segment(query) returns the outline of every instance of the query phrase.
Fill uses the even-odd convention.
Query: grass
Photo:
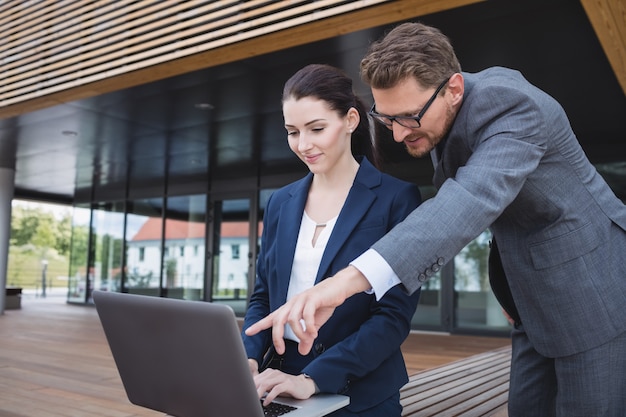
[[[27,289],[37,289],[41,288],[43,271],[42,256],[34,251],[11,247],[9,253],[7,271],[7,287],[12,286],[21,287]],[[56,255],[46,257],[48,264],[46,268],[46,284],[47,288],[56,288],[68,286],[67,278],[69,270],[69,261],[67,257],[54,254]]]

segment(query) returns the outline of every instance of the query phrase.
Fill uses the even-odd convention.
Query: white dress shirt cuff
[[[377,300],[380,300],[388,290],[401,282],[393,270],[381,255],[373,249],[369,249],[353,261],[350,264],[359,270],[366,278],[369,282],[372,288],[367,293],[374,293]]]

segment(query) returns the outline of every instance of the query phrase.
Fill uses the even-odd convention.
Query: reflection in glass
[[[92,237],[91,241],[94,255],[90,261],[90,266],[94,279],[92,289],[119,292],[121,289],[123,245],[124,229],[124,202],[97,203],[93,208],[92,219]]]
[[[421,292],[418,306],[412,320],[412,328],[437,328],[441,326],[441,270],[425,282],[421,288]]]
[[[88,204],[79,204],[74,207],[72,222],[72,240],[70,254],[70,260],[68,290],[68,302],[77,302],[84,303],[87,298],[87,271],[90,225],[90,216],[91,212]]]
[[[152,199],[135,200],[129,203],[129,208],[127,218],[127,226],[125,234],[126,252],[126,271],[124,287],[129,293],[160,296],[161,256],[162,233],[163,225],[161,217],[163,199]]]
[[[206,195],[197,195],[194,196],[170,197],[167,202],[167,217],[165,225],[165,245],[164,258],[165,296],[172,298],[181,298],[195,300],[203,300],[204,274],[205,265]]]
[[[508,328],[508,324],[497,301],[490,288],[488,274],[489,241],[492,235],[488,229],[467,245],[455,258],[455,304],[456,326],[460,328],[473,328],[499,330]]]
[[[250,220],[250,199],[238,199],[233,200],[215,201],[213,205],[213,246],[212,269],[213,273],[212,280],[212,301],[230,305],[237,315],[245,315],[248,293],[249,249]]]

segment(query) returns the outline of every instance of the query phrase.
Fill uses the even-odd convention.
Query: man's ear
[[[448,82],[447,89],[448,94],[450,94],[451,100],[451,105],[457,105],[461,103],[463,97],[464,91],[464,79],[461,73],[454,73],[450,78]]]

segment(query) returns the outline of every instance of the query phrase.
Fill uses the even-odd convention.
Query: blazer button
[[[418,281],[422,282],[426,281],[427,278],[425,274],[423,273],[418,276]]]
[[[433,272],[429,267],[427,270],[426,268],[425,275],[430,278],[431,277],[435,274]]]
[[[439,271],[440,270],[440,266],[437,264],[433,264],[431,268],[434,273],[435,271],[435,273]]]
[[[439,257],[437,261],[437,263],[439,266],[443,266],[445,262],[443,257]]]
[[[316,353],[318,354],[322,354],[325,350],[325,346],[323,344],[319,343],[317,344],[315,344],[314,348]]]

